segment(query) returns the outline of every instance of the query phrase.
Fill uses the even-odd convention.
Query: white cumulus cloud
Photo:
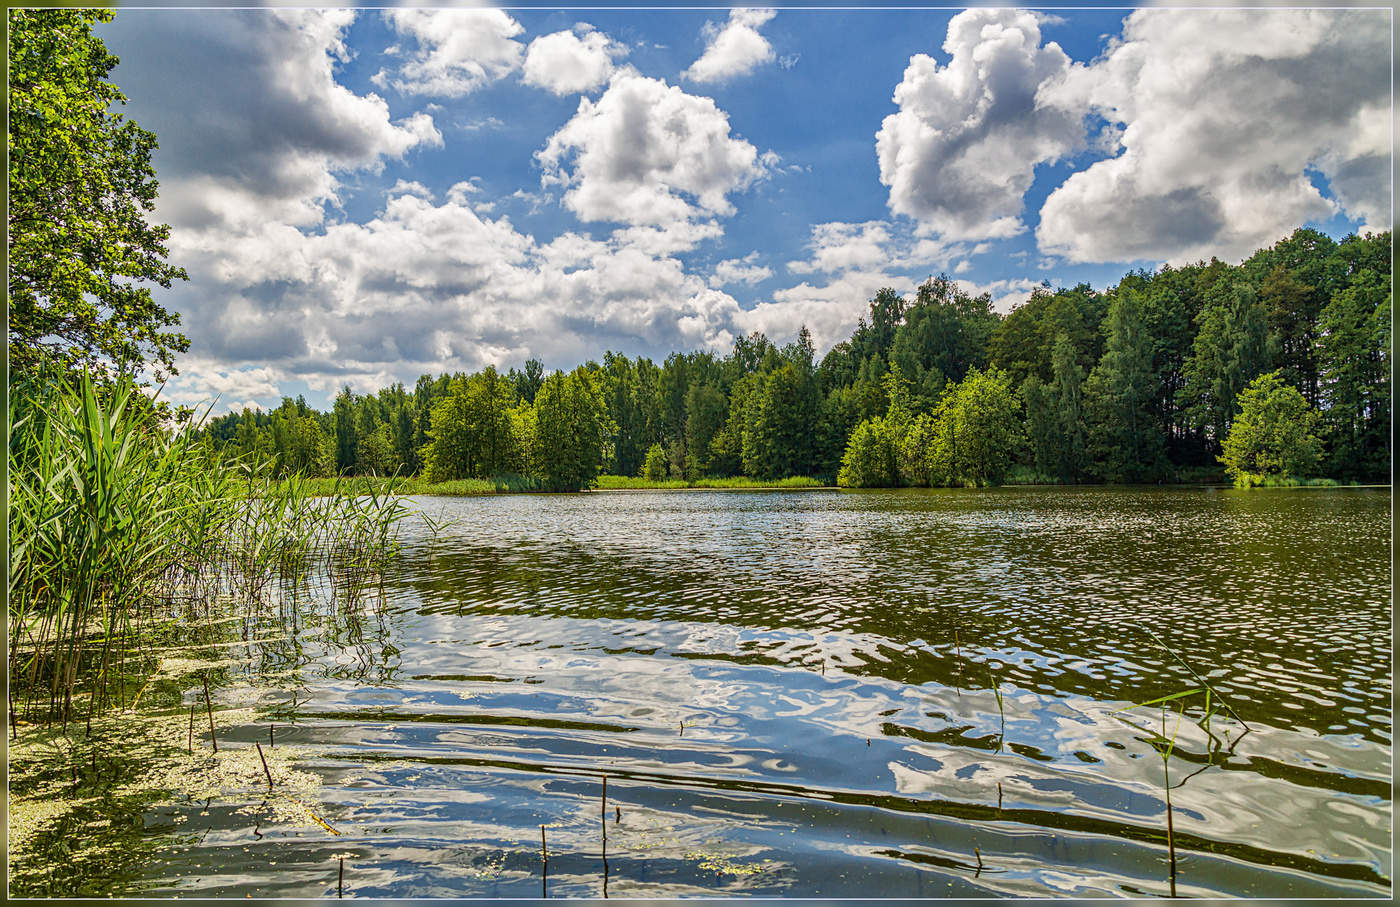
[[[892,256],[891,246],[892,240],[890,226],[884,222],[871,221],[862,223],[831,222],[813,225],[808,246],[812,253],[809,260],[788,262],[788,269],[794,273],[807,274],[819,271],[834,272],[855,269],[867,269],[888,265]]]
[[[710,285],[717,288],[723,286],[738,284],[752,286],[769,278],[773,273],[771,269],[759,263],[759,252],[755,251],[741,258],[723,260],[716,264],[710,280]]]
[[[859,223],[830,222],[813,225],[807,247],[811,253],[808,259],[787,262],[788,271],[797,274],[827,273],[834,274],[851,271],[883,272],[888,271],[924,271],[929,273],[945,269],[954,257],[970,254],[965,244],[918,236],[916,231],[884,221],[867,221]]]
[[[976,283],[963,279],[953,281],[961,291],[974,298],[986,294],[990,296],[994,310],[1003,314],[1008,313],[1014,308],[1028,301],[1033,292],[1039,284],[1027,278],[1007,278],[994,280],[984,283]]]
[[[380,70],[371,80],[381,88],[393,88],[401,93],[442,97],[462,97],[519,69],[525,49],[515,38],[523,32],[523,27],[502,10],[421,9],[401,8],[383,11],[384,20],[398,33],[413,39],[416,46],[410,52],[396,46],[395,52],[407,57],[397,68]]]
[[[627,55],[627,48],[586,24],[580,24],[571,31],[562,31],[539,37],[530,43],[525,59],[522,78],[525,83],[543,88],[558,95],[588,92],[607,82],[614,70],[614,59]]]
[[[705,51],[683,74],[685,78],[698,83],[722,82],[748,73],[761,64],[773,61],[775,56],[771,43],[757,30],[777,15],[773,9],[733,9],[727,22],[722,26],[715,23],[707,23],[704,29],[708,42]]]
[[[266,366],[232,367],[223,366],[209,359],[197,357],[184,357],[181,362],[182,374],[173,378],[162,388],[161,397],[174,403],[198,407],[200,415],[204,415],[204,408],[208,406],[210,415],[249,408],[254,409],[266,408],[257,400],[275,401],[280,397],[279,382],[288,377],[278,369]]]
[[[118,77],[137,105],[145,98],[166,97],[170,102],[141,109],[140,123],[161,137],[156,159],[162,181],[158,217],[178,227],[171,243],[200,242],[196,234],[208,234],[212,243],[220,230],[239,230],[249,223],[269,221],[308,226],[322,222],[326,204],[339,204],[342,175],[357,171],[378,172],[386,159],[400,158],[413,148],[442,146],[442,137],[426,112],[392,122],[386,102],[375,94],[357,95],[336,81],[335,66],[349,56],[343,39],[355,16],[354,11],[279,10],[248,14],[237,11],[203,11],[188,15],[128,10],[103,32],[121,45],[151,51],[124,54]],[[214,106],[202,92],[172,90],[193,72],[218,89],[220,103]]]
[[[1134,11],[1103,57],[1060,74],[1041,89],[1041,102],[1075,113],[1091,110],[1108,121],[1104,140],[1114,156],[1071,176],[1044,203],[1036,236],[1042,250],[1074,261],[1101,262],[1143,259],[1182,262],[1215,255],[1239,259],[1308,221],[1329,218],[1338,208],[1374,229],[1390,229],[1391,70],[1389,13],[1379,9],[1215,10],[1156,9]],[[1328,178],[1335,203],[1313,186],[1310,170]]]
[[[735,325],[745,331],[760,330],[777,340],[793,337],[802,325],[808,326],[819,354],[849,336],[868,310],[868,302],[880,289],[891,288],[907,296],[921,279],[945,271],[953,260],[972,254],[966,245],[918,235],[912,227],[879,221],[853,223],[833,222],[812,225],[808,259],[787,262],[790,273],[825,276],[824,284],[810,279],[774,292],[771,299],[735,316]]]
[[[517,230],[507,217],[490,218],[471,180],[456,184],[435,204],[418,185],[405,181],[388,191],[382,212],[364,223],[335,223],[313,233],[270,223],[205,249],[191,268],[199,273],[201,357],[182,361],[180,403],[214,393],[275,404],[280,383],[300,378],[314,389],[331,391],[345,383],[364,391],[429,373],[517,364],[534,355],[551,364],[566,365],[597,356],[604,347],[661,355],[676,349],[727,349],[733,340],[737,301],[685,267],[673,254],[719,232],[713,223],[625,227],[600,240],[569,232],[543,244]],[[230,364],[252,360],[265,364],[262,372],[238,372]]]
[[[583,221],[615,221],[628,224],[660,226],[704,217],[727,216],[735,211],[727,195],[744,189],[768,172],[774,156],[761,156],[751,143],[731,135],[728,117],[710,98],[691,95],[661,80],[645,77],[629,69],[616,73],[600,99],[581,98],[577,112],[536,155],[544,170],[543,184],[567,186],[562,202]]]
[[[906,276],[878,269],[845,271],[821,287],[804,281],[796,286],[775,291],[772,300],[760,303],[749,310],[742,310],[734,315],[734,324],[744,333],[758,330],[779,343],[793,338],[804,324],[811,332],[814,346],[819,356],[851,335],[861,317],[868,313],[868,302],[883,288],[890,287],[905,296],[914,291],[916,283]]]
[[[915,218],[925,229],[953,239],[1006,237],[1021,233],[1023,197],[1033,182],[1035,166],[1070,154],[1083,140],[1080,113],[1037,104],[1036,91],[1042,83],[1067,71],[1071,61],[1056,43],[1041,44],[1041,14],[1023,10],[973,8],[952,18],[942,49],[952,57],[945,67],[924,53],[913,56],[893,97],[900,110],[886,117],[875,139],[881,182],[889,188],[889,210]]]

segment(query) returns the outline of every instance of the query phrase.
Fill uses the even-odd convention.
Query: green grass
[[[302,479],[305,493],[313,496],[378,494],[464,496],[538,492],[542,489],[539,479],[510,475],[486,479],[464,479],[440,482],[429,482],[419,477],[323,477]],[[651,480],[640,477],[603,475],[598,478],[597,490],[738,489],[792,489],[829,487],[817,479],[810,477],[793,477],[768,481],[742,477],[703,478],[691,481],[680,479]]]
[[[1299,478],[1291,476],[1262,475],[1247,473],[1236,479],[1234,484],[1238,488],[1265,487],[1337,487],[1343,484],[1337,480],[1329,478]]]
[[[1058,480],[1054,477],[1038,471],[1034,467],[1022,464],[1013,464],[1008,471],[1003,481],[1002,485],[1037,485],[1060,484]]]
[[[540,491],[540,484],[537,479],[512,475],[504,475],[488,479],[462,479],[438,482],[430,482],[420,477],[387,477],[361,476],[308,478],[303,481],[311,496],[324,496],[346,494],[358,495],[390,492],[401,495],[469,496]]]
[[[638,489],[655,490],[678,489],[783,489],[818,488],[829,487],[816,478],[802,476],[773,480],[760,480],[747,477],[729,477],[703,478],[689,481],[681,479],[652,480],[642,477],[604,475],[599,477],[597,487],[601,490],[617,490]]]

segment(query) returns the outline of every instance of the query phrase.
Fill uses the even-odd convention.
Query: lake
[[[638,492],[413,499],[400,562],[352,629],[307,617],[294,637],[241,647],[248,683],[215,690],[214,706],[252,705],[255,715],[220,733],[225,750],[272,743],[317,777],[315,824],[255,821],[260,791],[157,808],[143,818],[149,854],[113,890],[155,896],[295,896],[472,897],[757,895],[818,897],[1161,896],[1186,896],[1311,897],[1388,896],[1392,885],[1390,489],[1008,488],[987,490]],[[1210,684],[1211,718],[1204,693],[1133,707]]]

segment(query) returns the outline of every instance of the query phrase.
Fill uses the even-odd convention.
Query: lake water
[[[1270,897],[1386,896],[1392,888],[1390,490],[1083,489],[648,492],[412,499],[440,528],[409,520],[402,559],[385,586],[375,617],[351,635],[307,621],[294,650],[249,646],[249,668],[293,667],[295,679],[259,693],[259,717],[228,732],[222,747],[252,746],[276,722],[276,745],[304,747],[302,766],[322,777],[318,813],[339,837],[313,826],[253,826],[246,809],[260,794],[165,809],[145,819],[158,847],[120,892],[188,896],[300,896],[473,897],[738,895],[860,897],[1168,895],[1171,883],[1164,784],[1170,784],[1178,895]],[[1231,708],[1202,723],[1204,694],[1165,703],[1188,713],[1129,706],[1200,686],[1194,670]],[[1174,741],[1165,761],[1154,746],[1153,730]],[[547,874],[541,871],[540,825],[546,826]]]

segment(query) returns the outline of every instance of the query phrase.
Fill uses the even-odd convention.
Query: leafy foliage
[[[610,436],[615,427],[608,414],[594,374],[581,367],[567,375],[556,371],[545,379],[536,396],[534,411],[536,422],[531,460],[533,474],[541,479],[547,491],[578,491],[595,485],[602,464],[607,457]]]
[[[9,11],[9,357],[13,372],[35,374],[45,358],[73,371],[122,372],[153,363],[157,380],[174,371],[174,355],[188,349],[188,339],[171,328],[180,324],[179,315],[157,304],[143,281],[167,288],[188,275],[166,262],[169,227],[147,223],[158,190],[150,155],[156,146],[156,137],[113,109],[126,101],[121,91],[106,78],[118,61],[90,31],[92,24],[111,20],[111,12],[91,10],[15,10]]]
[[[1368,267],[1357,273],[1349,286],[1335,295],[1321,312],[1318,356],[1321,378],[1320,393],[1332,448],[1328,460],[1330,474],[1349,479],[1385,475],[1392,461],[1391,432],[1391,329],[1392,293],[1389,279]]]
[[[898,484],[898,471],[894,439],[885,420],[881,418],[871,418],[861,422],[853,432],[842,459],[837,484],[842,487],[891,487]]]
[[[983,486],[1000,484],[1023,443],[1024,433],[1018,414],[1018,404],[1008,376],[998,369],[985,372],[974,370],[961,382],[949,386],[933,412],[932,440],[925,452],[929,482],[935,485]]]
[[[1269,479],[1310,477],[1320,461],[1322,445],[1317,433],[1321,417],[1296,388],[1288,385],[1282,379],[1282,369],[1256,377],[1239,395],[1238,404],[1240,412],[1224,442],[1220,460],[1237,486],[1245,487],[1262,483]]]
[[[1159,478],[1165,469],[1163,439],[1154,422],[1150,408],[1157,380],[1152,368],[1152,350],[1136,293],[1120,293],[1111,304],[1106,322],[1107,338],[1105,353],[1085,384],[1085,396],[1090,402],[1087,418],[1090,433],[1089,444],[1095,473],[1111,482],[1134,482]]]

